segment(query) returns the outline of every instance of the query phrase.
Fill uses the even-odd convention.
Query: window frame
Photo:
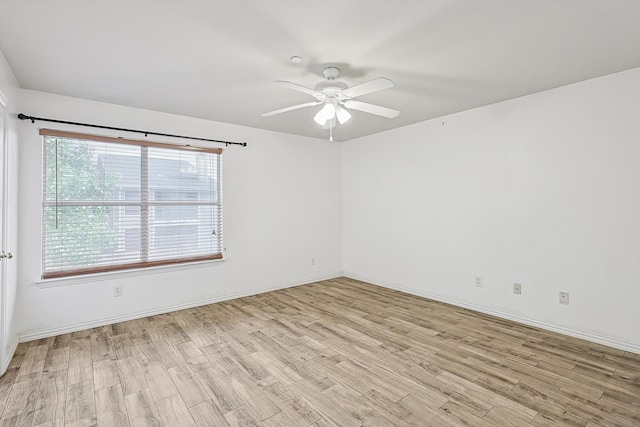
[[[40,129],[39,133],[43,138],[43,162],[42,173],[46,174],[46,166],[44,149],[47,137],[74,139],[77,140],[131,145],[142,147],[140,156],[149,158],[146,153],[149,147],[189,152],[204,153],[217,155],[216,186],[219,192],[218,198],[207,203],[194,203],[189,200],[185,200],[186,203],[167,202],[174,206],[180,207],[195,206],[211,206],[219,211],[219,220],[218,233],[219,251],[208,255],[188,256],[167,259],[149,260],[141,254],[140,261],[115,264],[99,265],[52,271],[45,271],[44,261],[45,247],[44,213],[47,207],[51,207],[53,202],[57,206],[68,206],[78,202],[51,201],[45,200],[44,193],[45,178],[43,175],[43,194],[41,208],[41,214],[43,223],[42,238],[43,263],[42,268],[42,280],[53,279],[126,270],[139,270],[143,272],[145,268],[177,265],[189,263],[197,263],[205,261],[218,261],[223,259],[222,222],[223,205],[222,200],[222,156],[223,150],[219,148],[195,146],[187,144],[162,143],[144,140],[139,140],[50,129]],[[149,216],[145,220],[141,214],[140,227],[147,227],[146,240],[140,239],[141,252],[147,247],[147,256],[152,234]],[[123,200],[91,201],[89,205],[126,207],[131,204],[124,198]],[[148,211],[158,205],[148,194],[144,203],[135,204]],[[145,179],[148,187],[148,177],[141,176],[141,184],[140,191],[148,193],[148,188],[144,188]]]

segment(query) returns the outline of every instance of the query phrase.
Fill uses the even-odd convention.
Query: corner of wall
[[[18,344],[19,344],[19,340],[17,336],[15,336],[11,343],[7,346],[7,350],[1,363],[0,368],[0,377],[4,374],[8,368],[17,348]]]

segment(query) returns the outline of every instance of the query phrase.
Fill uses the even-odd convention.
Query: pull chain
[[[329,141],[332,142],[333,142],[333,137],[332,133],[333,125],[333,120],[331,120],[330,123],[330,137]]]

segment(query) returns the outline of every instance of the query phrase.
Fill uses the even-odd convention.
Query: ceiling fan
[[[325,128],[330,128],[330,141],[333,141],[332,130],[336,124],[336,120],[342,125],[352,117],[347,108],[389,118],[397,117],[401,113],[397,110],[356,100],[356,97],[394,87],[393,82],[386,78],[380,77],[358,85],[351,87],[341,81],[336,80],[340,71],[337,67],[326,67],[323,71],[326,80],[320,82],[312,89],[287,81],[275,81],[275,83],[313,96],[316,100],[265,113],[261,115],[267,117],[294,110],[324,104],[314,117],[314,121]]]

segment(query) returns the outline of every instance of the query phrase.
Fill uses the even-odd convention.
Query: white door
[[[7,359],[13,348],[9,348],[16,344],[12,339],[9,343],[9,326],[13,317],[16,293],[16,267],[11,246],[15,245],[17,234],[17,227],[15,215],[15,207],[16,199],[14,193],[16,189],[15,182],[11,182],[14,176],[15,156],[10,143],[6,124],[7,116],[6,108],[7,100],[0,91],[0,376],[6,369],[9,361]]]

